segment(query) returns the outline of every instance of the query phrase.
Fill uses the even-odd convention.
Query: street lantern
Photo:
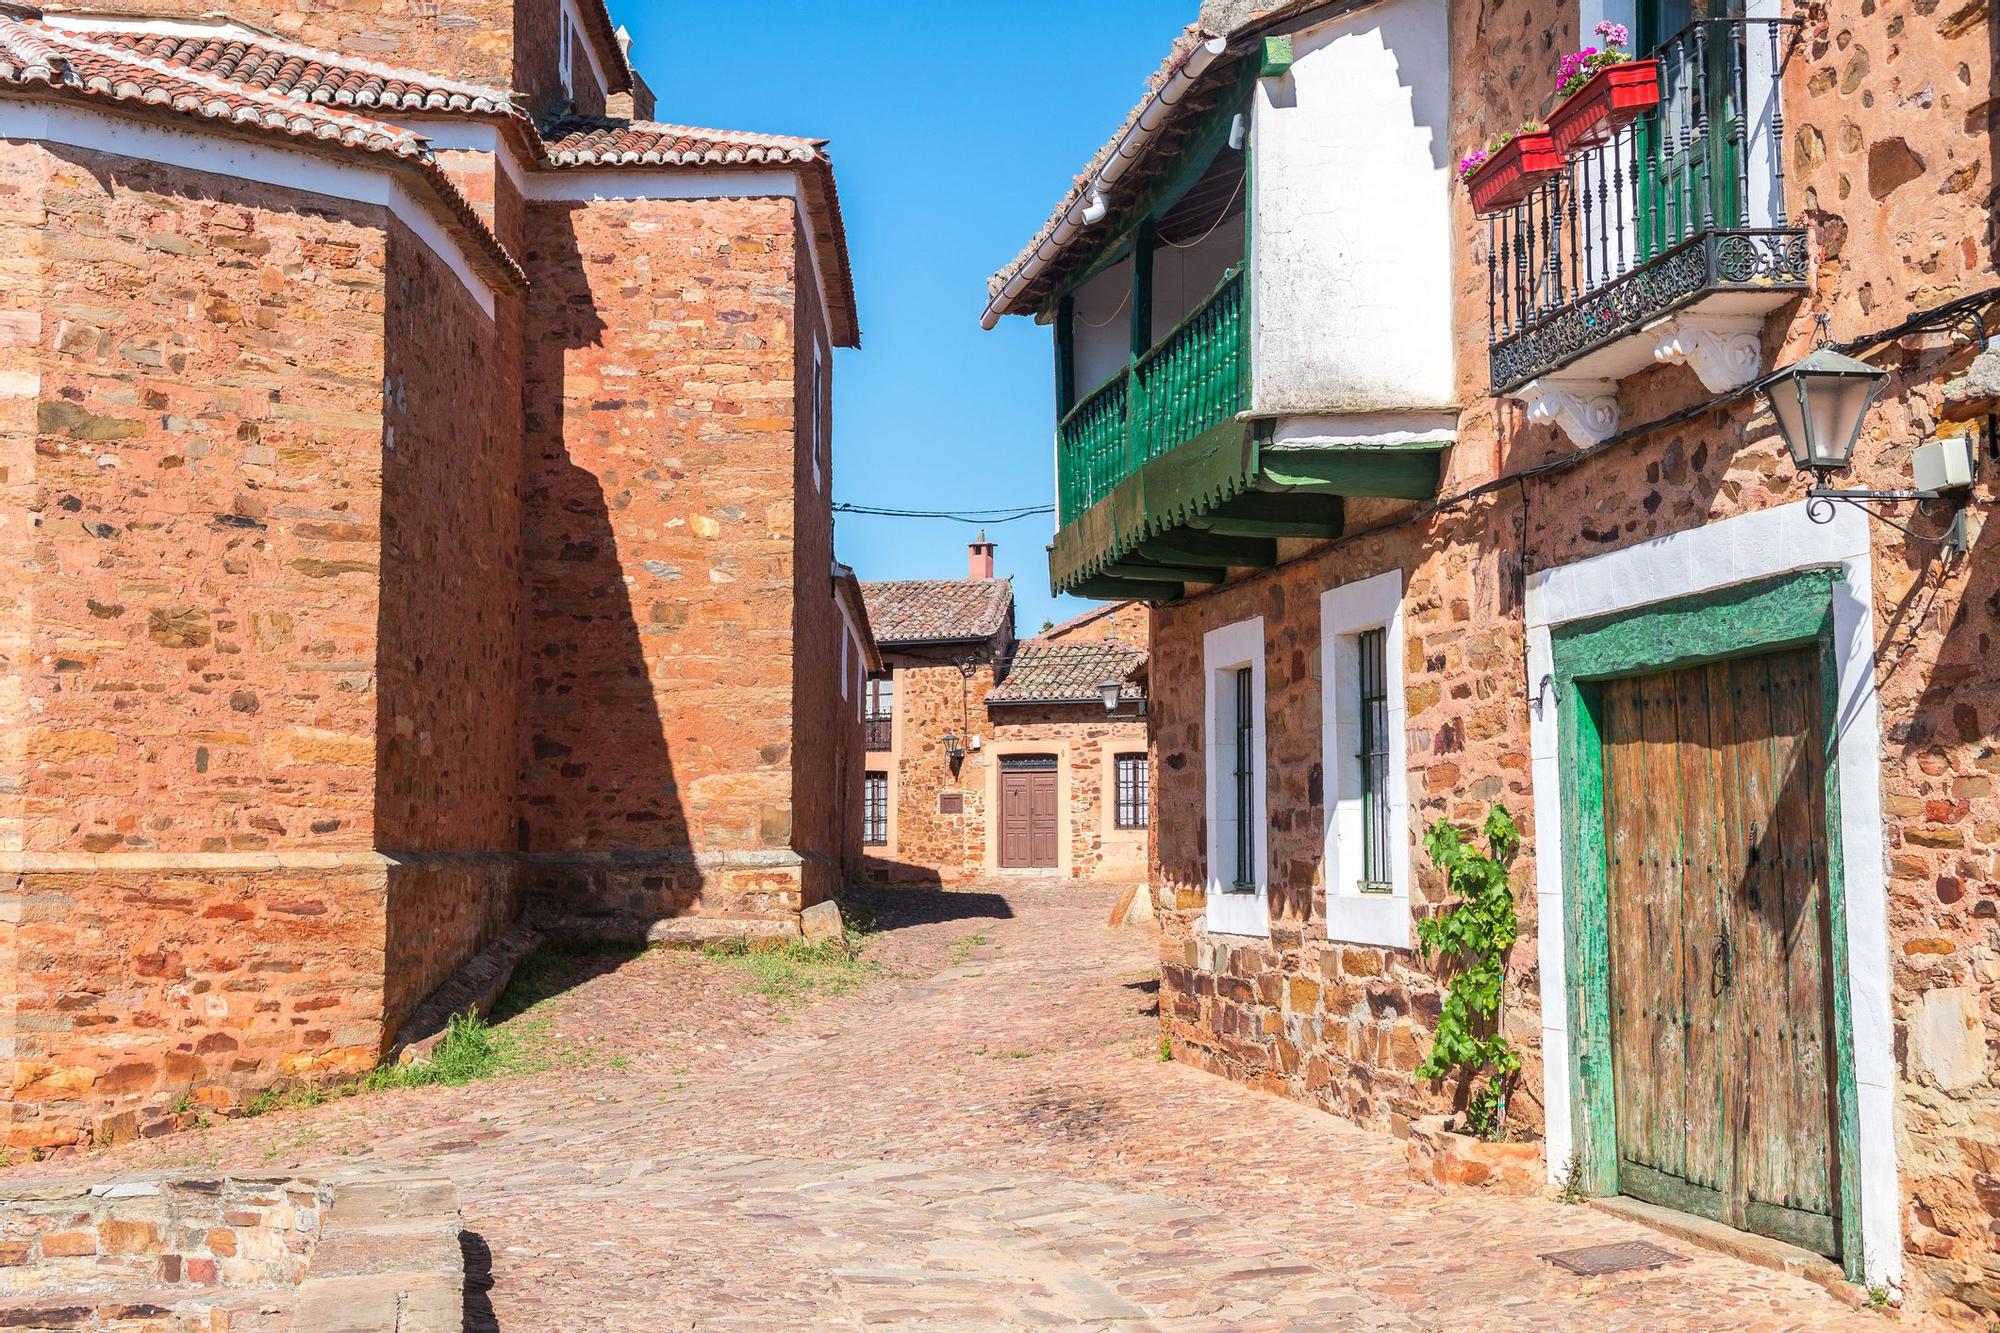
[[[966,753],[966,747],[956,732],[947,732],[942,739],[945,750],[949,759],[954,762],[963,759]]]
[[[1123,691],[1123,682],[1117,679],[1108,679],[1099,684],[1098,688],[1103,703],[1108,713],[1115,713],[1121,703]]]
[[[1888,373],[1822,345],[1801,361],[1771,377],[1762,387],[1795,464],[1820,476],[1849,468],[1866,414],[1888,378]]]

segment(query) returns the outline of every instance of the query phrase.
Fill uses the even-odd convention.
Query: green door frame
[[[1830,950],[1833,970],[1832,1045],[1834,1055],[1837,1228],[1843,1265],[1850,1280],[1865,1281],[1860,1211],[1859,1141],[1838,766],[1838,675],[1833,643],[1833,594],[1842,572],[1822,567],[1552,627],[1551,640],[1560,743],[1564,936],[1574,1143],[1580,1156],[1577,1183],[1588,1195],[1618,1194],[1618,1160],[1610,1013],[1607,837],[1604,812],[1602,685],[1605,681],[1782,648],[1817,645],[1820,667]]]

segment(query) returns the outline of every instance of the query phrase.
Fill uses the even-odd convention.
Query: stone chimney
[[[969,570],[968,577],[974,581],[994,578],[995,560],[995,544],[988,541],[983,529],[975,541],[969,544]]]

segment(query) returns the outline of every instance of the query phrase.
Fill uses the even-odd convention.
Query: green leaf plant
[[[1434,1031],[1430,1054],[1415,1072],[1420,1079],[1442,1079],[1456,1072],[1467,1095],[1462,1127],[1481,1139],[1496,1139],[1505,1133],[1507,1102],[1521,1067],[1520,1056],[1500,1033],[1499,1012],[1504,992],[1506,954],[1519,935],[1509,871],[1520,844],[1519,830],[1504,808],[1496,806],[1489,812],[1482,830],[1488,850],[1480,851],[1452,824],[1441,821],[1429,827],[1424,845],[1434,864],[1444,870],[1451,907],[1415,923],[1421,954],[1427,964],[1434,954],[1464,961],[1453,977]]]

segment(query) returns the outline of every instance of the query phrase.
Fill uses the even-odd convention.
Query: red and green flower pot
[[[1602,143],[1660,103],[1657,59],[1619,62],[1602,68],[1572,95],[1558,104],[1549,114],[1549,134],[1557,153],[1564,156]]]
[[[1522,202],[1540,180],[1561,170],[1565,162],[1548,132],[1526,132],[1518,135],[1495,152],[1465,179],[1476,212],[1483,214],[1498,212]]]

